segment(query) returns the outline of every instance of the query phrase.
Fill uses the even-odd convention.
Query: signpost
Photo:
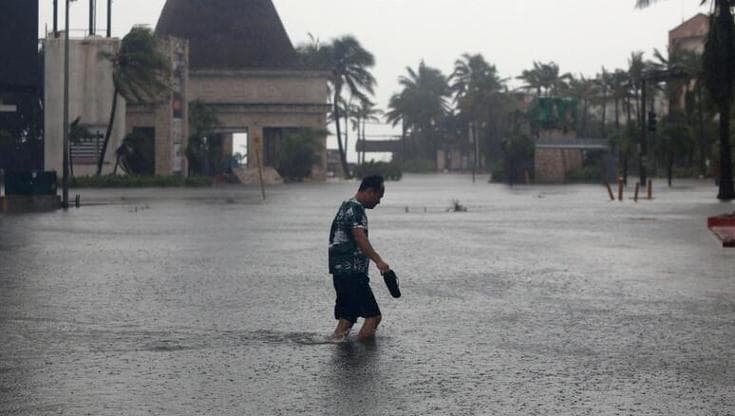
[[[253,137],[253,141],[258,172],[259,182],[261,190],[262,198],[265,202],[266,197],[263,179],[262,153],[263,144],[261,135],[255,134]]]

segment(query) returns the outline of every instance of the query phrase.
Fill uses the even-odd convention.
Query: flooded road
[[[88,205],[65,212],[0,217],[0,415],[468,415],[735,415],[735,249],[724,249],[705,227],[706,216],[735,210],[735,205],[717,202],[711,182],[680,182],[672,189],[656,188],[653,201],[609,201],[605,188],[590,185],[509,187],[452,175],[408,176],[398,183],[389,182],[383,203],[369,213],[371,242],[400,276],[403,298],[392,299],[372,265],[372,287],[385,317],[374,344],[322,342],[333,328],[333,291],[327,269],[327,230],[340,201],[355,193],[355,182],[289,185],[270,188],[264,204],[257,188],[75,190]],[[468,212],[446,212],[453,199],[467,207]]]

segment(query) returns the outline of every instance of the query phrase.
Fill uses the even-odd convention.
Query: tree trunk
[[[346,160],[346,155],[348,151],[349,137],[349,132],[350,128],[349,123],[349,108],[347,105],[345,109],[346,110],[344,116],[345,125],[344,138],[344,148],[345,158]]]
[[[620,130],[619,109],[620,103],[620,99],[616,97],[614,100],[614,104],[615,108],[614,110],[615,122],[616,131],[619,136]]]
[[[700,159],[699,166],[701,174],[704,178],[707,174],[707,168],[706,163],[708,152],[707,140],[705,136],[704,125],[704,116],[702,90],[701,86],[697,85],[696,90],[698,120],[699,136],[698,144],[699,142]]]
[[[113,91],[113,98],[110,116],[104,139],[102,148],[98,160],[96,176],[100,176],[101,174],[103,165],[106,151],[108,146],[113,128],[118,98],[118,90],[116,85]]]
[[[733,186],[732,158],[730,140],[730,104],[727,103],[721,107],[720,118],[720,129],[719,133],[720,139],[720,169],[719,190],[717,198],[721,200],[730,200],[735,199],[735,190]]]
[[[340,160],[343,171],[344,178],[349,180],[350,176],[349,169],[346,159],[345,151],[343,147],[341,138],[340,121],[339,109],[338,108],[339,92],[335,91],[333,104],[335,124],[337,135],[338,147],[340,156]]]
[[[363,147],[362,156],[362,163],[364,164],[365,163],[365,159],[366,133],[366,124],[367,118],[363,118],[362,123],[362,143]]]
[[[607,93],[605,89],[603,93],[602,106],[601,127],[601,134],[602,138],[607,138],[605,125],[606,123],[606,111],[607,97]]]

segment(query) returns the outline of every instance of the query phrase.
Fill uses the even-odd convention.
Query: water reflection
[[[326,379],[327,383],[326,391],[332,392],[331,396],[326,397],[329,401],[327,408],[334,407],[335,414],[347,415],[352,414],[374,414],[376,407],[376,397],[381,397],[383,375],[381,374],[379,341],[373,340],[366,342],[361,342],[350,340],[336,344],[328,366]]]

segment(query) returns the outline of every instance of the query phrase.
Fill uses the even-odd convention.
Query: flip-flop
[[[393,270],[390,270],[382,274],[387,287],[391,295],[395,298],[399,298],[401,295],[398,282],[398,278]]]

